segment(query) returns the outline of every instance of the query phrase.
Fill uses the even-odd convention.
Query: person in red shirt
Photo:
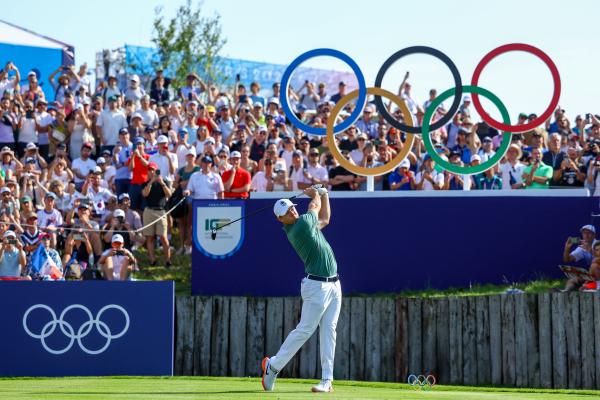
[[[224,198],[245,199],[249,198],[249,192],[251,184],[251,176],[249,172],[241,167],[240,166],[241,153],[237,151],[233,151],[230,155],[229,161],[231,162],[232,168],[223,172],[222,175],[222,179],[224,186]]]
[[[126,163],[129,169],[132,173],[130,188],[131,209],[138,210],[143,210],[143,200],[142,191],[144,185],[148,179],[148,173],[149,155],[145,153],[144,149],[145,147],[145,140],[141,137],[137,137],[134,142],[135,145],[133,153]]]

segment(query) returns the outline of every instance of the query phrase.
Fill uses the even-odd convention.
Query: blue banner
[[[113,375],[173,375],[173,363],[174,282],[125,282],[83,281],[79,282],[0,282],[0,302],[3,306],[0,321],[2,331],[0,345],[0,376],[90,376]]]
[[[216,238],[213,240],[211,234],[212,230],[241,218],[245,213],[245,201],[241,200],[216,200],[214,201],[198,201],[193,208],[193,238],[196,249],[206,256],[215,259],[221,259],[229,257],[237,252],[244,242],[245,220],[243,219],[237,222],[217,230]]]
[[[563,276],[557,265],[562,264],[562,253],[567,236],[578,236],[580,226],[590,223],[592,211],[597,212],[597,199],[588,197],[543,197],[479,197],[477,192],[456,197],[360,197],[331,199],[332,222],[322,231],[334,250],[344,292],[359,294],[392,293],[407,289],[467,287],[471,284],[498,284],[525,281],[543,276],[558,278]],[[298,295],[304,266],[288,241],[280,223],[269,209],[246,220],[243,245],[237,253],[226,259],[205,258],[195,247],[193,256],[192,293],[196,295],[232,295],[285,296]],[[276,199],[254,199],[246,202],[246,212],[251,213],[259,208],[273,204]],[[295,199],[300,213],[306,212],[308,202],[306,198]],[[201,201],[193,205],[201,207]]]

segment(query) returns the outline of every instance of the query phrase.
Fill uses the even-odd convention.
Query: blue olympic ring
[[[297,118],[288,101],[288,89],[292,72],[303,62],[311,58],[319,56],[329,56],[340,59],[350,66],[357,77],[359,94],[358,93],[357,106],[349,117],[338,125],[334,127],[334,133],[339,133],[347,129],[358,120],[362,113],[362,109],[367,97],[367,89],[364,76],[357,63],[348,55],[338,50],[325,48],[311,50],[304,53],[297,57],[285,70],[281,80],[280,102],[285,114],[294,125],[308,134],[322,136],[326,136],[326,129],[307,125]]]

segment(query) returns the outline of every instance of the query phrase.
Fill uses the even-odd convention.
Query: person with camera
[[[596,235],[596,228],[592,225],[583,225],[580,230],[581,237],[568,237],[563,252],[563,262],[584,268],[590,268],[593,260],[592,248]],[[583,281],[579,279],[569,279],[564,290],[569,291],[575,290],[580,287]]]
[[[562,161],[559,169],[555,172],[555,176],[558,186],[569,187],[583,187],[586,177],[586,169],[580,159],[577,148],[569,147],[567,150],[566,155]]]
[[[112,214],[111,218],[103,228],[104,233],[103,238],[105,244],[110,244],[113,236],[118,231],[124,238],[123,247],[131,251],[133,245],[136,241],[136,234],[130,224],[126,221],[125,212],[120,209],[116,209]],[[122,233],[126,231],[128,233]]]
[[[435,162],[429,154],[425,155],[421,171],[417,173],[415,178],[416,184],[416,190],[441,190],[444,184],[444,175],[440,173],[435,170]]]
[[[553,171],[552,167],[547,165],[542,161],[543,151],[541,147],[536,147],[531,150],[531,164],[524,169],[522,174],[523,180],[523,187],[526,189],[549,189],[549,183],[553,176]]]
[[[23,250],[23,245],[17,239],[15,232],[9,230],[4,233],[2,243],[0,246],[0,279],[6,277],[6,278],[30,280],[32,278],[26,277],[21,278],[27,263],[25,252]]]
[[[14,93],[17,88],[21,78],[19,69],[16,66],[12,61],[8,61],[5,66],[0,72],[0,98],[4,98],[4,93]],[[14,71],[14,76],[10,77],[9,76],[10,71]]]
[[[145,199],[145,207],[143,213],[143,222],[146,227],[143,231],[143,234],[146,238],[148,253],[151,265],[156,265],[155,246],[155,236],[158,236],[163,248],[165,257],[165,263],[167,268],[171,266],[171,254],[170,245],[167,233],[167,222],[165,209],[166,201],[171,196],[172,191],[162,178],[157,164],[151,162],[148,165],[147,180],[143,187],[142,194]]]
[[[131,274],[136,263],[136,258],[131,252],[124,247],[124,239],[122,235],[118,234],[114,234],[111,239],[111,249],[105,251],[100,259],[99,258],[98,264],[102,266],[103,275],[105,279],[110,281],[115,280],[125,281],[131,279]]]
[[[65,271],[71,269],[80,271],[87,268],[87,266],[93,263],[93,250],[89,235],[80,228],[70,232],[65,241],[65,246],[62,259],[62,263],[65,267]]]
[[[202,102],[202,99],[200,97],[202,93],[206,91],[207,87],[206,85],[200,78],[196,73],[189,73],[186,78],[186,85],[180,89],[179,93],[181,98],[182,102],[193,101]]]

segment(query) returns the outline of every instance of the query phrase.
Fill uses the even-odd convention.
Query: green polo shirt
[[[305,265],[305,273],[325,277],[330,277],[337,274],[337,265],[333,251],[318,226],[318,218],[316,212],[311,211],[301,216],[294,224],[284,225],[283,227],[289,241]]]
[[[551,178],[552,180],[553,172],[553,168],[547,165],[540,161],[540,163],[535,172],[534,176],[541,177],[545,177],[549,179],[545,184],[541,184],[534,181],[530,186],[526,186],[526,189],[549,189],[549,183]],[[523,171],[523,174],[530,174],[532,169],[532,165],[528,165]]]

